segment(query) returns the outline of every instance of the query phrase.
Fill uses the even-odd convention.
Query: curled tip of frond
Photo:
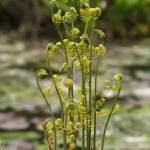
[[[46,70],[44,69],[40,69],[36,71],[36,77],[40,77],[38,78],[48,76],[48,74]]]

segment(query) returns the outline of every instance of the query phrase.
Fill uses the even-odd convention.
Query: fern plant
[[[105,149],[104,148],[105,135],[109,121],[113,113],[118,110],[119,104],[117,103],[121,89],[122,85],[122,76],[120,72],[114,76],[114,81],[113,85],[109,80],[105,80],[101,86],[101,90],[99,86],[98,75],[98,70],[102,60],[106,52],[106,49],[104,45],[104,39],[105,35],[103,31],[96,29],[96,21],[101,14],[101,9],[98,7],[91,7],[91,4],[89,0],[64,1],[64,3],[68,8],[66,12],[62,13],[61,9],[58,8],[58,1],[53,0],[50,2],[50,6],[52,14],[52,20],[57,30],[60,37],[60,41],[53,43],[49,43],[47,47],[47,58],[48,70],[43,69],[39,69],[36,73],[36,80],[40,91],[48,107],[51,117],[43,123],[43,127],[46,137],[49,149],[50,150],[58,150],[58,143],[57,138],[62,136],[63,142],[63,150],[74,150],[81,144],[82,150],[94,150],[98,149],[97,144],[101,143],[101,150]],[[48,101],[49,94],[52,92],[53,87],[54,88],[58,96],[58,101],[61,107],[61,114],[59,118],[56,118]],[[59,70],[60,73],[66,73],[65,81],[59,74],[53,74],[51,63],[51,58],[57,56],[57,54],[61,54],[65,61],[62,65]],[[107,117],[107,120],[102,133],[102,137],[97,138],[97,119],[104,116]],[[49,87],[42,88],[40,85],[40,78],[45,76],[49,76],[51,80],[53,86]],[[114,90],[115,95],[113,100],[108,100],[107,97],[108,92]],[[78,81],[75,80],[76,72],[79,72]],[[84,31],[79,25],[79,21],[81,22],[82,26],[84,26]],[[106,104],[111,103],[111,106]],[[97,41],[94,39],[98,37]]]

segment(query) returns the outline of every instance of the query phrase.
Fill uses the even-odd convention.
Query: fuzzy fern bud
[[[95,8],[84,8],[86,9],[81,8],[80,10],[80,14],[81,20],[86,21],[84,22],[89,22],[93,20],[98,18],[99,17],[101,13],[101,9],[97,7]]]
[[[82,63],[84,67],[84,70],[87,74],[89,72],[90,60],[86,57],[88,56],[83,56],[82,61]]]
[[[115,82],[120,82],[122,79],[123,78],[121,73],[119,73],[115,75],[114,78]]]
[[[119,73],[115,75],[114,78],[115,84],[112,88],[113,90],[118,91],[121,89],[121,85],[122,79],[123,78],[121,73]]]
[[[100,52],[102,56],[106,53],[106,48],[103,44],[99,44],[99,46]]]
[[[74,134],[72,134],[68,137],[70,137],[71,141],[75,141],[76,138]]]
[[[105,33],[101,30],[99,29],[95,29],[94,31],[98,36],[100,39],[104,39],[105,37]]]
[[[50,43],[47,45],[47,49],[49,52],[54,45],[53,43]]]
[[[40,77],[44,77],[48,75],[47,71],[44,69],[38,69],[40,70],[36,71],[36,76],[40,78]]]
[[[68,39],[64,39],[63,41],[64,45],[68,45],[69,44],[69,40]]]
[[[53,77],[54,82],[56,83],[61,81],[63,79],[61,77],[56,74],[54,74]]]
[[[44,88],[42,91],[44,95],[44,96],[48,96],[52,91],[51,87],[46,87],[48,88]]]
[[[56,47],[58,47],[62,46],[62,43],[61,42],[57,42],[56,45]]]
[[[74,39],[80,32],[81,31],[77,28],[73,28],[71,32],[71,35]]]
[[[53,44],[53,45],[48,44],[47,48],[48,52],[48,57],[51,57],[55,56],[57,47],[55,47],[57,46]]]
[[[58,25],[62,23],[62,21],[61,10],[58,10],[58,12],[52,16],[52,19],[53,23]]]
[[[75,8],[73,7],[71,7],[70,10],[71,16],[73,20],[76,20],[77,16],[77,12]]]
[[[89,14],[91,14],[91,16],[95,19],[99,17],[101,13],[101,9],[98,7],[94,8],[89,8]]]
[[[63,17],[63,22],[66,23],[70,23],[74,22],[77,18],[77,12],[75,8],[73,7],[71,7],[69,11],[65,13],[65,15]]]
[[[75,150],[76,146],[76,144],[75,143],[71,143],[70,145],[69,143],[69,150]]]
[[[56,120],[55,123],[55,124],[57,128],[61,127],[62,123],[62,118],[61,120],[60,118]]]
[[[72,88],[73,84],[73,83],[72,79],[67,79],[65,82],[65,87],[70,88]]]
[[[72,129],[74,124],[72,124],[74,123],[70,121],[67,123],[68,127],[68,128]]]

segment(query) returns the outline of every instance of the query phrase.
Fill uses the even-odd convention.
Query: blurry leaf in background
[[[134,35],[131,34],[133,33],[132,30],[136,28],[137,28],[138,24],[144,24],[150,27],[150,0],[118,0],[110,1],[104,0],[107,1],[107,6],[105,10],[104,11],[104,17],[103,19],[110,25],[113,30],[114,33],[115,31],[118,35],[125,36],[137,36],[135,35],[139,34],[134,32]],[[146,34],[149,34],[149,29],[147,31],[148,33]],[[138,32],[138,30],[136,31]]]

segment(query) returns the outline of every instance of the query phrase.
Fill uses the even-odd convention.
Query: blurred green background
[[[99,20],[99,26],[107,33],[109,37],[142,37],[150,35],[150,0],[101,0],[101,7],[103,11],[103,14]],[[12,30],[12,29],[16,30],[23,36],[33,37],[37,35],[51,36],[53,27],[50,20],[49,16],[51,15],[49,7],[49,0],[27,0],[23,1],[17,0],[0,0],[0,16],[1,20],[0,24],[2,29],[7,30]],[[64,11],[67,7],[63,4],[63,0],[58,0],[59,4],[58,4]],[[92,4],[97,4],[100,0],[94,0]]]
[[[43,133],[41,128],[41,124],[44,119],[48,117],[48,113],[44,103],[36,85],[34,73],[37,68],[46,67],[45,59],[46,53],[45,49],[48,43],[55,41],[58,39],[56,31],[51,21],[51,15],[49,5],[49,0],[0,0],[0,141],[5,141],[4,150],[47,150]],[[114,115],[108,129],[106,144],[106,150],[150,150],[150,66],[150,0],[97,0],[93,1],[93,5],[98,4],[102,9],[102,14],[97,23],[97,26],[105,32],[107,36],[106,44],[108,53],[104,59],[103,64],[99,73],[100,79],[112,79],[113,75],[118,72],[122,72],[124,76],[124,80],[123,89],[120,98],[121,109],[118,113]],[[53,105],[53,109],[57,116],[60,113],[54,93],[49,102]],[[53,70],[57,73],[61,60],[61,55],[59,59],[53,61]],[[61,0],[59,0],[59,5],[64,11],[66,7]],[[43,79],[41,84],[46,85],[48,80],[47,79]],[[60,150],[62,145],[60,139]]]

